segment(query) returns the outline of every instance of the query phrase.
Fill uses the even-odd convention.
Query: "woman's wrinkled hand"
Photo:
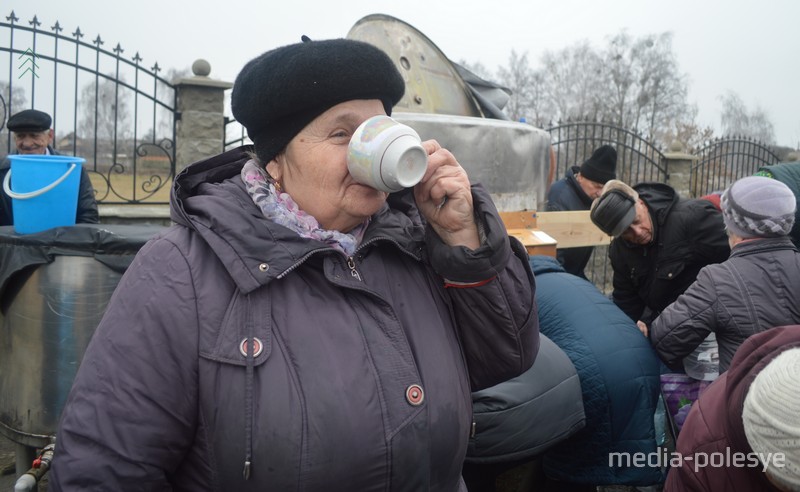
[[[419,210],[444,243],[450,246],[464,246],[474,250],[481,246],[477,225],[474,218],[472,197],[469,179],[466,172],[451,153],[434,140],[429,140],[422,143],[428,155],[428,167],[422,179],[414,188],[414,195]]]

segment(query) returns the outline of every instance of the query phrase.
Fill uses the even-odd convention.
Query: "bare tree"
[[[81,116],[78,126],[79,135],[84,139],[94,137],[98,143],[109,144],[116,140],[123,140],[128,138],[133,134],[132,119],[129,109],[128,93],[123,86],[116,82],[111,74],[107,78],[101,76],[97,81],[86,84],[82,89],[79,103]]]
[[[12,113],[15,113],[24,109],[27,105],[27,99],[24,89],[18,86],[13,86],[12,94],[9,94],[9,83],[4,81],[0,81],[0,130],[5,130],[5,124]],[[11,137],[9,131],[2,131],[0,134],[0,156],[5,156],[12,147]]]
[[[681,146],[688,150],[696,149],[702,146],[714,136],[714,129],[709,126],[702,127],[696,122],[698,110],[696,105],[689,105],[683,118],[676,118],[670,126],[659,136],[659,140],[669,147],[674,142],[679,142]]]
[[[509,58],[508,68],[500,67],[498,73],[499,82],[512,91],[510,99],[504,109],[507,115],[514,120],[536,118],[536,103],[534,97],[536,90],[537,79],[529,65],[527,52],[520,55],[513,49]]]
[[[757,106],[754,110],[750,111],[740,97],[735,92],[729,91],[726,95],[719,98],[722,102],[721,123],[724,134],[747,137],[755,139],[767,144],[775,144],[774,127],[767,113],[761,107]]]
[[[566,48],[558,52],[545,52],[542,57],[543,69],[539,72],[542,83],[542,100],[540,104],[543,112],[549,113],[548,118],[554,120],[572,118],[598,118],[601,107],[601,95],[598,91],[603,77],[603,68],[600,57],[585,40],[571,47]]]
[[[27,99],[24,88],[17,86],[13,86],[13,94],[9,94],[9,83],[4,81],[0,81],[0,112],[1,110],[0,117],[2,117],[0,128],[4,128],[4,125],[10,116],[12,111],[15,113],[24,109],[27,105]]]
[[[606,66],[610,85],[609,102],[605,112],[611,119],[621,126],[643,130],[650,139],[663,139],[671,128],[691,126],[692,111],[687,102],[688,86],[685,75],[680,73],[675,55],[672,48],[672,33],[644,36],[635,40],[623,31],[611,39],[603,55]]]
[[[621,127],[643,130],[650,139],[666,144],[677,135],[694,128],[698,131],[693,140],[706,133],[693,123],[697,113],[687,102],[687,77],[680,72],[672,46],[672,34],[665,33],[634,38],[623,31],[608,39],[608,44],[601,50],[595,49],[585,40],[558,51],[547,51],[541,56],[541,69],[532,69],[528,63],[527,54],[521,56],[512,51],[507,68],[499,68],[499,77],[514,93],[507,112],[514,117],[526,115],[535,117],[537,122],[583,119],[612,122]]]

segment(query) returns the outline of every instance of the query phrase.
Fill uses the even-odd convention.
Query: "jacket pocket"
[[[686,259],[682,258],[674,258],[670,259],[666,259],[658,263],[656,270],[656,279],[661,280],[669,281],[678,277],[685,268],[686,264]]]
[[[200,346],[200,354],[202,358],[239,366],[247,366],[247,360],[248,340],[252,340],[254,360],[254,367],[263,364],[270,355],[272,346],[271,315],[271,307],[270,298],[265,289],[260,289],[248,295],[234,293],[228,305],[222,322],[215,336],[203,337]]]

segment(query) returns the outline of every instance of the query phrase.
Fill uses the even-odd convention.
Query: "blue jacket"
[[[549,477],[568,482],[598,485],[647,485],[660,482],[663,478],[658,467],[609,466],[614,453],[642,453],[656,453],[654,418],[659,391],[660,364],[648,341],[631,320],[590,282],[568,274],[550,257],[534,256],[529,259],[537,280],[536,299],[539,310],[540,331],[563,349],[575,366],[581,383],[586,421],[586,427],[544,454],[544,470]]]
[[[567,170],[564,178],[552,184],[547,196],[546,211],[569,211],[590,210],[592,200],[583,190],[575,177],[581,168],[575,166]],[[585,278],[584,270],[593,252],[594,247],[577,247],[571,248],[558,249],[557,254],[558,260],[567,272]]]

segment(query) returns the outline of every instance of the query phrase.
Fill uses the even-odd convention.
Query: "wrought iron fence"
[[[62,34],[64,29],[57,20],[49,29],[41,29],[42,23],[36,16],[23,24],[13,11],[0,24],[0,66],[8,65],[5,80],[0,74],[0,95],[5,111],[0,129],[4,129],[8,116],[24,109],[33,108],[47,112],[53,117],[54,147],[59,153],[84,157],[99,202],[107,204],[143,203],[150,204],[168,204],[170,183],[175,173],[176,93],[174,86],[160,76],[158,63],[146,69],[138,52],[129,57],[118,43],[111,51],[103,48],[105,43],[98,34],[94,40],[86,41],[79,27],[69,35]],[[6,129],[0,135],[0,154],[12,152],[12,138]]]
[[[690,180],[691,196],[697,197],[716,191],[722,191],[737,179],[753,174],[761,167],[779,162],[779,157],[764,143],[745,137],[727,137],[713,140],[692,153],[698,158],[698,163],[692,167]]]
[[[246,130],[243,125],[234,119],[226,116],[225,121],[225,129],[224,133],[225,137],[224,146],[223,146],[226,151],[239,146],[252,143],[250,139],[248,138]]]
[[[595,149],[605,144],[614,146],[618,154],[617,167],[617,178],[629,184],[634,184],[645,181],[666,181],[666,170],[663,166],[663,153],[650,142],[644,139],[638,132],[606,123],[593,121],[567,121],[549,125],[545,128],[551,135],[551,141],[556,157],[556,180],[562,177],[571,166],[578,166],[586,160]]]

